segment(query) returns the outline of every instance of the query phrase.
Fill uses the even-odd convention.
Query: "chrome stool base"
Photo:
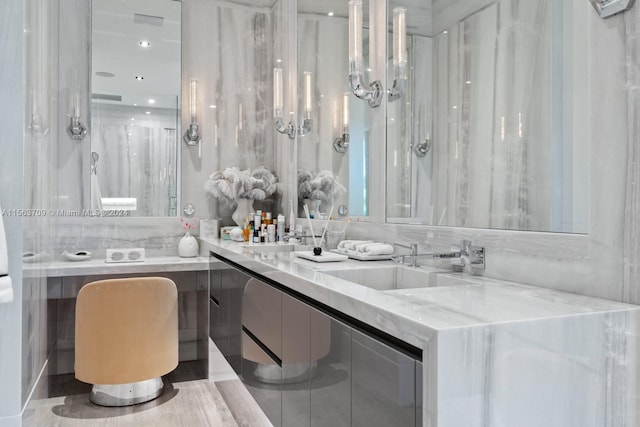
[[[109,385],[99,384],[94,384],[90,396],[90,401],[98,405],[111,407],[128,406],[146,402],[155,399],[162,393],[163,387],[163,380],[160,377],[134,383]]]

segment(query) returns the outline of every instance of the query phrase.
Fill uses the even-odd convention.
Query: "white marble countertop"
[[[104,258],[94,258],[84,261],[53,261],[38,263],[23,263],[23,270],[26,277],[42,276],[51,277],[79,276],[86,275],[115,274],[150,273],[163,272],[194,271],[207,270],[209,266],[209,257],[182,258],[177,256],[155,256],[146,258],[143,262],[111,263],[107,263]]]
[[[547,319],[618,311],[639,310],[638,306],[516,283],[496,280],[468,274],[441,272],[437,273],[463,284],[424,288],[384,291],[379,291],[322,273],[322,270],[368,268],[393,264],[389,261],[362,262],[350,260],[345,262],[317,263],[301,259],[289,252],[254,251],[249,245],[216,239],[203,240],[209,250],[235,262],[249,267],[257,273],[271,278],[292,289],[420,348],[424,347],[431,337],[440,331],[511,322],[537,321]]]

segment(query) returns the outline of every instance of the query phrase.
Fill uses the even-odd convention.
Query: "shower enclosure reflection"
[[[160,0],[152,2],[141,0],[92,0],[92,68],[91,151],[99,156],[98,167],[92,166],[92,205],[104,209],[128,210],[131,216],[175,216],[177,204],[177,177],[179,138],[178,119],[181,85],[181,2],[171,0]]]

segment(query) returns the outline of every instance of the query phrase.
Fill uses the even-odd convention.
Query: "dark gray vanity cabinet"
[[[351,364],[352,328],[341,322],[315,309],[311,308],[310,322],[312,331],[328,327],[330,332],[328,350],[323,348],[327,343],[326,337],[312,333],[310,337],[312,352],[325,355],[315,360],[315,371],[310,381],[310,427],[351,427]]]
[[[362,427],[414,426],[416,400],[415,391],[415,359],[408,356],[358,331],[353,330],[352,335],[352,367],[351,371],[352,379],[352,427]]]
[[[231,264],[220,263],[220,267],[211,275],[211,306],[219,293],[219,307],[212,308],[212,337],[242,379],[245,385],[275,427],[347,427],[351,426],[374,427],[404,427],[421,425],[421,365],[416,359],[330,314],[331,310],[314,306],[312,301],[288,292],[265,273],[263,281]],[[239,355],[239,367],[235,360]]]

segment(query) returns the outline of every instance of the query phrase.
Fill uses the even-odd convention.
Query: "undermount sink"
[[[397,266],[385,266],[365,268],[326,270],[320,271],[325,274],[362,285],[376,290],[385,291],[403,289],[421,288],[468,284],[464,279],[454,276],[449,270],[435,269],[426,270],[426,269],[413,268]]]

